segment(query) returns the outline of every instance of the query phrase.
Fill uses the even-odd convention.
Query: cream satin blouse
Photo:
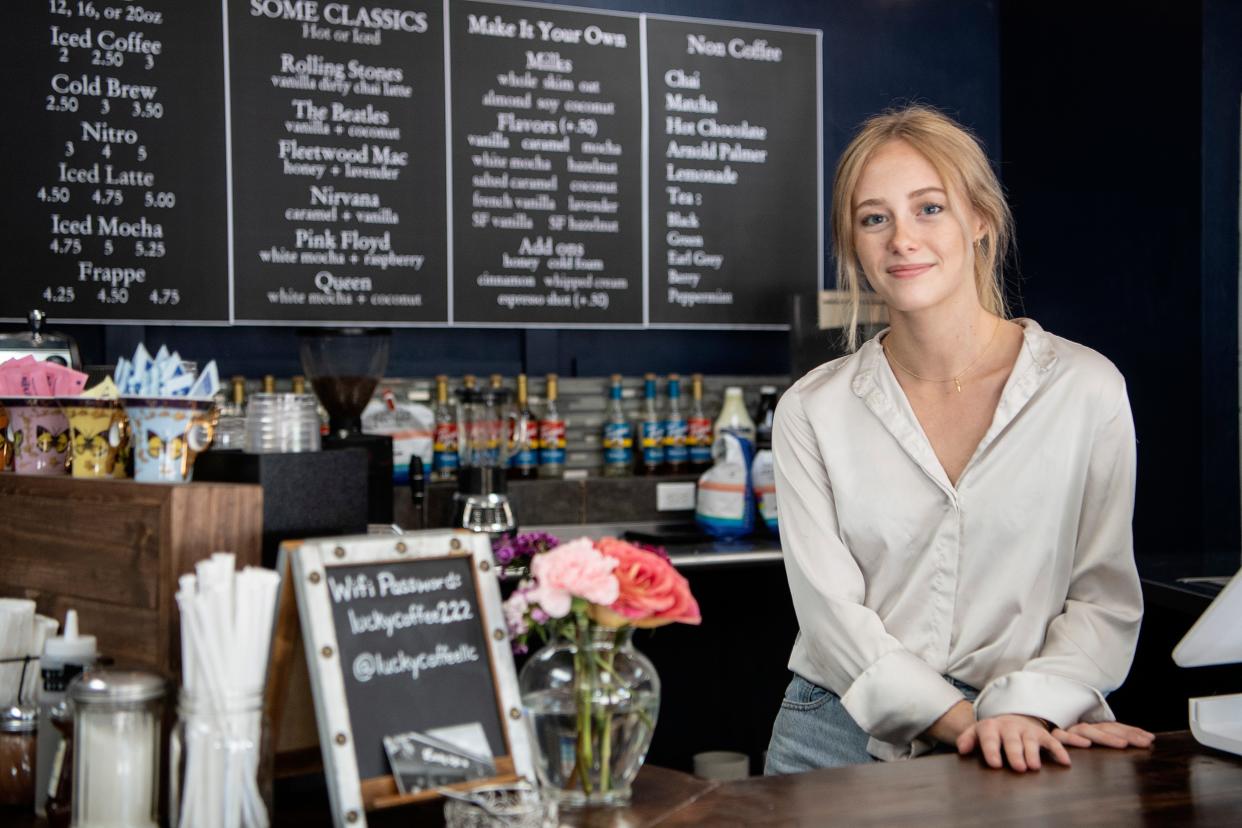
[[[933,747],[921,734],[962,697],[943,675],[981,689],[974,708],[979,719],[1010,712],[1032,715],[1065,727],[1080,721],[1113,721],[1104,695],[1121,685],[1133,657],[1142,613],[1141,590],[1131,548],[1136,440],[1123,378],[1111,363],[1095,351],[1048,333],[1024,318],[1024,342],[991,424],[954,487],[949,481],[879,346],[878,336],[854,353],[814,369],[783,395],[776,416],[773,447],[784,559],[800,630],[788,665],[792,671],[840,695],[845,709],[870,736],[869,752],[884,760],[915,756]]]

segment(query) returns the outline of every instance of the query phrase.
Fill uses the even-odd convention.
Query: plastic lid
[[[37,725],[37,709],[32,706],[23,706],[17,705],[0,710],[0,732],[10,733],[34,731]]]
[[[130,670],[97,669],[84,672],[74,679],[68,690],[68,695],[75,704],[118,703],[142,702],[164,697],[167,691],[166,681],[153,673]]]
[[[742,387],[738,386],[729,386],[725,388],[725,393],[727,396],[738,395],[742,395],[743,391]]]
[[[78,622],[76,610],[71,609],[67,611],[62,635],[51,637],[45,641],[43,655],[68,661],[79,659],[93,660],[97,656],[96,637],[92,635],[78,635]]]

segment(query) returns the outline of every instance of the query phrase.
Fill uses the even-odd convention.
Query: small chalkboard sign
[[[281,570],[291,579],[308,665],[320,746],[336,825],[365,826],[365,812],[436,796],[434,790],[401,793],[384,746],[412,734],[474,733],[477,749],[485,742],[496,772],[487,781],[511,781],[523,776],[534,779],[529,742],[502,610],[496,573],[487,536],[458,531],[431,531],[392,536],[357,536],[313,540],[282,546]]]

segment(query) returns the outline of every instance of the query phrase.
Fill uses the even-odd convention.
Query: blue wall
[[[1003,171],[1016,217],[1021,258],[1021,309],[1055,332],[1096,348],[1114,361],[1126,377],[1139,439],[1139,476],[1135,547],[1142,559],[1176,558],[1225,573],[1237,569],[1239,536],[1237,381],[1238,95],[1242,90],[1241,13],[1236,3],[1209,0],[1204,3],[1157,4],[1005,3],[1001,14]]]

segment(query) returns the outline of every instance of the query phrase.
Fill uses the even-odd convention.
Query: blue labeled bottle
[[[681,407],[680,378],[678,374],[669,374],[667,387],[668,405],[664,421],[664,469],[667,473],[674,474],[686,471],[689,463],[689,455],[687,443],[688,431],[688,421]]]
[[[614,373],[610,379],[609,397],[603,427],[602,442],[604,457],[603,472],[604,476],[627,476],[632,473],[633,453],[633,432],[631,424],[624,411],[622,399],[622,376]]]
[[[557,406],[557,382],[558,378],[556,374],[548,374],[546,381],[546,407],[538,429],[539,437],[538,478],[563,478],[566,458],[566,424],[559,413]]]
[[[664,460],[664,420],[657,408],[657,380],[655,374],[647,373],[644,378],[644,398],[638,425],[638,436],[639,448],[637,454],[636,472],[641,475],[653,475],[661,473]]]
[[[458,447],[458,416],[455,406],[449,404],[448,385],[448,376],[439,374],[435,379],[436,385],[436,401],[434,409],[433,455],[431,479],[435,481],[447,481],[456,479],[459,464]]]

